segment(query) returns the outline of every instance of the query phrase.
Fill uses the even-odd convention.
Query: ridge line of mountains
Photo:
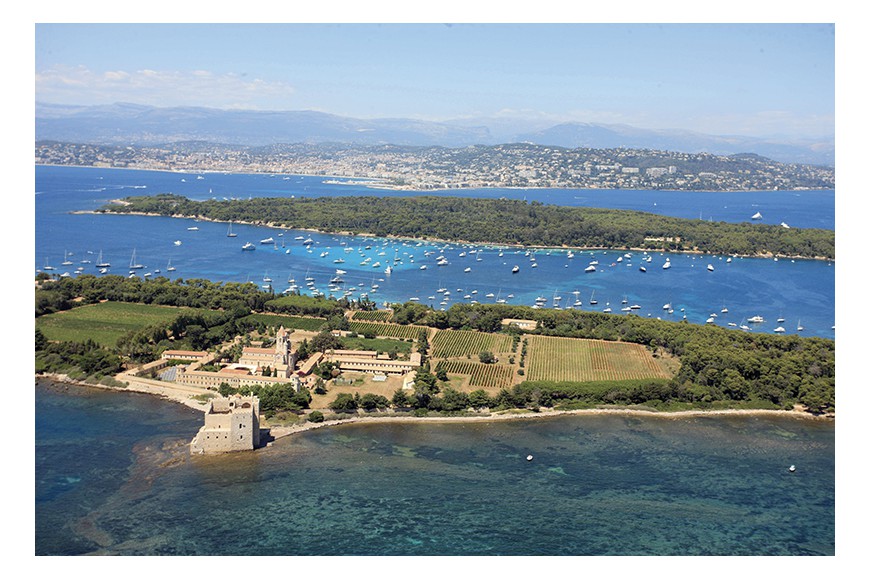
[[[681,130],[649,130],[629,126],[574,122],[546,125],[519,119],[484,118],[437,122],[398,118],[360,119],[313,111],[282,111],[228,110],[199,107],[157,107],[125,103],[89,106],[36,103],[36,141],[59,141],[98,144],[154,145],[178,142],[200,141],[245,146],[261,146],[283,143],[424,146],[460,147],[509,143],[523,143],[570,148],[612,149],[617,148],[644,149],[723,155],[751,153],[784,163],[834,166],[834,139],[778,140],[736,136],[717,136]]]

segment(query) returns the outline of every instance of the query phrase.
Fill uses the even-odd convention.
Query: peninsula
[[[238,146],[198,141],[177,142],[160,145],[106,145],[39,140],[35,147],[36,164],[85,166],[198,172],[262,173],[277,175],[296,174],[374,180],[371,186],[412,191],[473,188],[512,188],[632,189],[698,191],[767,191],[779,189],[834,189],[836,172],[830,167],[779,162],[754,154],[719,155],[630,148],[570,148],[522,143],[471,146],[459,148],[388,145],[315,144],[307,143],[277,144],[265,146]]]

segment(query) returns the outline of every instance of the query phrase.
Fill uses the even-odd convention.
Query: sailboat
[[[171,265],[171,257],[168,261],[166,270],[170,272],[175,271],[176,269],[175,267]]]
[[[144,266],[140,264],[137,263],[136,258],[136,251],[134,247],[134,249],[131,258],[129,267],[131,270],[140,269],[144,268]]]
[[[67,266],[73,264],[71,260],[69,260],[69,255],[67,251],[65,249],[64,254],[64,260],[61,264]]]
[[[232,232],[232,223],[230,223],[228,227],[228,230],[226,236],[229,237],[237,237],[237,234]]]
[[[108,262],[103,260],[102,250],[100,250],[99,256],[97,262],[95,266],[98,268],[108,268],[112,265]]]
[[[589,303],[592,305],[596,305],[598,302],[598,301],[594,299],[594,289],[591,294]]]

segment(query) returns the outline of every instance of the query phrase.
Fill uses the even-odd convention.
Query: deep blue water
[[[363,293],[379,303],[415,299],[440,309],[462,300],[532,305],[540,297],[546,305],[601,310],[609,307],[616,316],[631,305],[641,306],[634,314],[704,324],[710,317],[718,326],[751,326],[753,332],[772,332],[779,326],[794,334],[800,324],[805,335],[833,338],[835,263],[815,260],[731,259],[726,256],[633,253],[630,259],[615,251],[577,252],[571,259],[566,251],[527,251],[508,248],[440,244],[329,235],[234,224],[235,238],[226,237],[227,225],[183,219],[136,216],[76,214],[70,212],[96,209],[115,197],[173,192],[196,199],[262,196],[379,195],[415,195],[350,185],[336,185],[318,177],[221,174],[187,174],[130,170],[37,166],[36,171],[36,270],[52,264],[55,273],[98,273],[94,266],[100,253],[111,263],[110,273],[126,275],[133,251],[144,268],[136,274],[265,284],[268,276],[276,293],[288,289],[292,278],[305,294],[315,289],[327,295],[358,297]],[[643,210],[675,216],[741,222],[760,210],[766,223],[786,222],[793,227],[834,228],[834,193],[830,191],[788,191],[737,193],[676,192],[616,190],[535,190],[497,189],[442,192],[435,195],[523,198],[547,203]],[[329,282],[338,268],[346,271],[341,289],[330,290]],[[240,251],[248,240],[258,247],[253,253]],[[583,273],[593,259],[599,262],[595,273]],[[759,315],[766,321],[750,325],[746,319]],[[442,253],[449,262],[445,267],[435,263]],[[314,240],[307,251],[299,236]],[[666,271],[661,268],[667,257],[673,266]],[[311,289],[305,285],[305,277],[315,278]],[[394,268],[390,276],[383,273],[388,264]],[[61,266],[66,252],[71,265]],[[273,244],[258,243],[271,236]]]
[[[255,452],[218,457],[189,457],[186,446],[202,422],[200,414],[183,406],[141,395],[40,382],[36,389],[36,555],[66,555],[94,553],[136,555],[832,555],[834,551],[834,427],[831,421],[762,417],[643,418],[620,415],[565,417],[504,422],[346,425],[293,435]]]

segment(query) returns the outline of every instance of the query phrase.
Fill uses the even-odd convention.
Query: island
[[[570,412],[644,412],[669,413],[737,411],[798,413],[808,417],[834,417],[834,340],[790,335],[749,334],[733,329],[651,319],[629,314],[618,319],[603,313],[497,304],[454,304],[446,312],[411,302],[377,310],[371,302],[292,295],[277,297],[250,284],[83,275],[56,279],[40,273],[36,287],[36,375],[79,381],[107,388],[137,390],[173,398],[205,412],[217,397],[257,397],[266,443],[279,436],[306,428],[372,418],[388,420],[459,420],[508,418]]]
[[[398,237],[457,242],[582,249],[611,248],[615,249],[713,253],[743,256],[835,259],[835,236],[832,230],[782,227],[748,222],[738,224],[677,218],[636,211],[548,205],[520,200],[423,196],[403,197],[348,196],[292,199],[274,198],[194,201],[174,194],[126,197],[104,206],[100,212],[184,217],[260,225],[288,229],[307,229],[333,233],[366,234],[382,237]]]

